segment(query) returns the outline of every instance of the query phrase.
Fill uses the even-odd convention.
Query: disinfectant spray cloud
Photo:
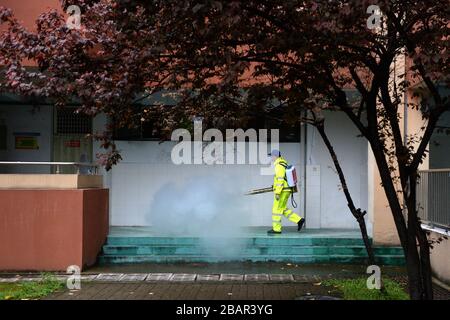
[[[158,235],[178,237],[197,237],[201,239],[199,243],[202,247],[202,253],[211,256],[230,259],[239,255],[245,244],[243,227],[249,224],[249,216],[246,212],[243,191],[236,189],[231,180],[226,178],[212,175],[212,176],[187,179],[181,184],[172,183],[164,185],[155,195],[149,217],[152,227]]]

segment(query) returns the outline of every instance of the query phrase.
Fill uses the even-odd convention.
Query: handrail
[[[437,226],[431,223],[430,224],[426,223],[421,223],[421,225],[422,229],[435,232],[446,236],[450,236],[450,230],[448,227],[444,226]]]
[[[81,173],[80,172],[80,167],[87,167],[94,168],[94,174],[97,174],[99,165],[95,163],[77,162],[44,162],[22,161],[0,161],[0,165],[45,165],[56,166],[56,174],[60,174],[60,166],[75,166],[77,170],[77,174]]]
[[[422,172],[450,172],[450,168],[443,168],[439,169],[430,169],[422,170],[418,170],[419,174]]]
[[[419,175],[417,187],[416,202],[419,216],[422,221],[427,224],[445,228],[450,228],[450,200],[449,196],[450,192],[450,169],[433,169],[429,170],[419,170]]]

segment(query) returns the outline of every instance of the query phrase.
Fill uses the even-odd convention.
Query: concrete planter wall
[[[77,265],[82,268],[94,264],[108,234],[109,224],[108,202],[109,190],[102,188],[78,189],[0,189],[0,270],[14,270],[65,271],[69,265]]]

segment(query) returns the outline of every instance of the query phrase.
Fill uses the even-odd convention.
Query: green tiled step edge
[[[247,256],[260,255],[347,255],[366,256],[366,250],[364,246],[308,246],[286,245],[259,245],[243,247],[241,246],[232,246],[225,248],[221,246],[193,245],[123,245],[119,246],[113,245],[105,245],[103,248],[103,255],[195,255],[203,255],[205,252],[212,255],[217,251],[232,254],[249,255]],[[375,255],[403,255],[402,247],[374,247],[374,251]]]
[[[145,263],[153,262],[160,263],[187,262],[207,262],[211,263],[235,261],[268,262],[281,262],[304,263],[334,263],[357,264],[363,264],[367,262],[367,257],[348,255],[326,255],[322,256],[318,255],[265,255],[249,256],[245,255],[239,256],[224,256],[224,257],[200,255],[194,256],[181,256],[143,255],[103,255],[99,257],[99,264],[122,264]],[[376,256],[376,263],[387,265],[404,265],[404,257],[401,255],[389,255],[385,256]]]
[[[276,235],[271,237],[230,238],[225,239],[225,241],[249,245],[292,245],[305,246],[346,245],[357,245],[361,246],[364,245],[363,241],[358,238],[328,238],[298,237],[285,237]],[[196,245],[208,243],[210,241],[220,242],[222,238],[209,238],[187,237],[132,237],[108,236],[107,241],[107,245]]]
[[[153,262],[157,263],[184,262],[212,262],[242,261],[265,262],[271,261],[280,262],[309,263],[350,263],[359,264],[367,262],[367,255],[362,239],[351,236],[328,236],[324,235],[318,236],[303,234],[297,237],[282,234],[273,236],[250,236],[230,238],[215,237],[211,238],[189,237],[137,236],[108,235],[107,244],[103,248],[103,253],[99,258],[100,264],[120,264]],[[394,265],[404,265],[403,251],[400,247],[373,247],[379,264]]]

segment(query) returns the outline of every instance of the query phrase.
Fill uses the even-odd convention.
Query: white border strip
[[[427,224],[423,224],[423,222],[421,225],[422,229],[430,231],[444,235],[449,236],[450,236],[450,230],[449,230],[434,226],[431,226]]]

